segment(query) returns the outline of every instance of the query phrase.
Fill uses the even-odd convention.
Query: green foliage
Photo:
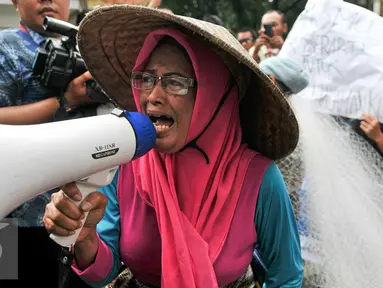
[[[274,9],[278,9],[285,13],[289,27],[291,27],[298,16],[303,10],[307,1],[305,0],[224,0],[162,0],[162,6],[170,9],[175,13],[181,15],[190,16],[198,19],[202,19],[204,15],[211,14],[219,16],[225,24],[226,28],[235,31],[245,26],[258,30],[260,25],[261,19],[263,15],[267,10]]]

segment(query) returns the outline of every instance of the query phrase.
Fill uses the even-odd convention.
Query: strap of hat
[[[207,130],[218,114],[218,113],[228,97],[232,90],[235,82],[232,75],[231,75],[229,80],[229,84],[227,89],[214,113],[213,117],[211,118],[209,122],[200,134],[181,149],[180,152],[184,151],[188,148],[193,148],[197,150],[203,155],[208,165],[210,162],[209,158],[206,152],[199,146],[198,146],[197,142],[199,139],[205,132]]]

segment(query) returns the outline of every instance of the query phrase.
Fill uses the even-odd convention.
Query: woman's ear
[[[287,23],[284,23],[283,26],[283,32],[286,33],[288,32],[288,27]]]

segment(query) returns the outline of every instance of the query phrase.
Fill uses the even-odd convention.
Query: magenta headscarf
[[[218,287],[213,265],[220,253],[225,242],[237,204],[248,165],[255,153],[250,151],[241,141],[242,137],[238,106],[238,93],[235,84],[213,121],[196,143],[208,155],[209,163],[197,149],[189,148],[173,154],[163,154],[153,150],[133,163],[134,176],[137,189],[143,199],[155,209],[162,242],[162,287],[180,287],[187,288]],[[185,145],[198,136],[208,125],[230,85],[230,73],[218,56],[195,39],[173,29],[160,29],[148,35],[137,59],[134,71],[144,71],[156,44],[166,35],[173,38],[185,48],[193,64],[198,84],[198,89],[187,141]],[[136,104],[140,112],[139,91],[133,89]]]

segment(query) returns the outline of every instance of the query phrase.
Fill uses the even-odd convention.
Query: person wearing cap
[[[286,97],[292,94],[298,94],[308,86],[309,80],[307,72],[301,67],[296,63],[292,61],[287,58],[277,56],[275,57],[269,58],[263,61],[259,65],[261,70],[269,76],[272,80],[281,90]]]
[[[308,86],[309,82],[308,74],[298,64],[287,58],[278,56],[270,58],[263,61],[259,64],[261,70],[270,77],[272,81],[276,84],[289,101],[291,95],[300,93],[302,91]],[[298,142],[297,148],[287,157],[278,162],[277,162],[284,178],[293,203],[294,210],[298,221],[299,221],[299,209],[300,195],[302,192],[304,174],[301,156],[301,146]]]
[[[286,157],[295,149],[299,135],[297,120],[285,98],[226,28],[203,21],[169,14],[155,9],[126,5],[99,8],[86,15],[79,28],[78,41],[79,50],[90,72],[109,97],[123,109],[141,112],[151,118],[158,134],[155,148],[141,158],[120,166],[117,175],[110,185],[88,195],[79,208],[62,195],[78,200],[82,196],[74,184],[69,184],[53,196],[47,207],[44,221],[47,231],[66,237],[81,226],[82,230],[73,248],[75,260],[71,268],[93,287],[102,287],[113,281],[121,270],[121,261],[131,272],[129,287],[259,287],[256,265],[252,265],[254,251],[260,252],[266,271],[263,287],[302,287],[303,270],[299,236],[291,203],[281,174],[274,161]],[[80,220],[86,211],[90,212],[83,227]]]

